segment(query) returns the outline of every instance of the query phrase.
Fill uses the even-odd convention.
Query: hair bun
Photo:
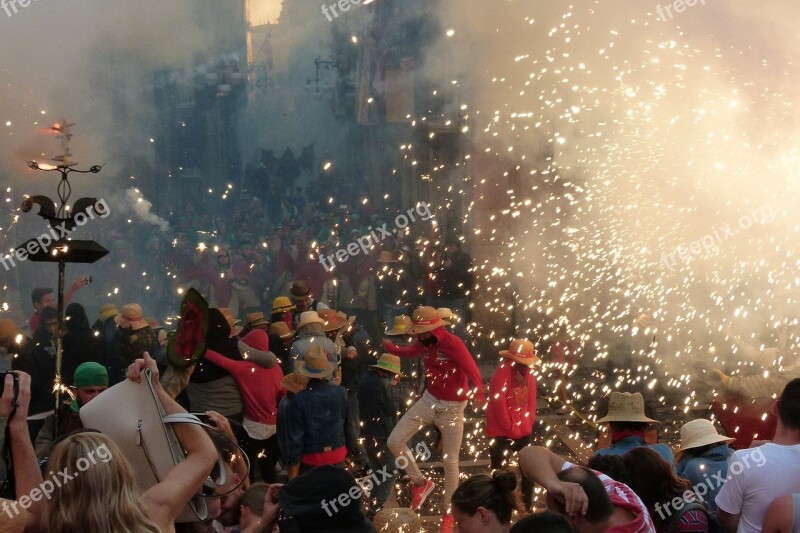
[[[505,470],[494,471],[492,476],[495,486],[502,491],[513,492],[517,486],[517,479],[515,473]]]

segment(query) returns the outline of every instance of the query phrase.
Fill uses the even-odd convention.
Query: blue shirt
[[[649,448],[657,453],[674,468],[674,457],[672,452],[668,445],[661,443],[652,445],[648,445],[642,437],[635,435],[631,435],[620,440],[615,443],[609,448],[602,449],[597,451],[596,455],[600,456],[611,455],[623,455],[634,448],[643,447]]]
[[[693,455],[691,449],[684,453],[676,468],[676,473],[681,477],[688,479],[694,488],[704,483],[709,489],[703,498],[709,505],[713,512],[717,511],[716,497],[721,489],[727,473],[729,461],[733,451],[727,444],[721,444],[698,456]]]

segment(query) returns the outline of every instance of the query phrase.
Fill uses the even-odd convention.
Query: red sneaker
[[[415,485],[412,486],[412,502],[410,508],[416,511],[421,507],[428,496],[434,490],[435,484],[430,480],[425,478],[425,483],[419,486]]]
[[[440,533],[453,533],[454,529],[454,516],[451,514],[443,514],[442,517],[440,529]]]

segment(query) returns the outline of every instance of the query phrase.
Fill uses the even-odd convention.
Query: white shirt
[[[756,448],[736,451],[730,458],[726,480],[716,499],[718,507],[727,513],[740,516],[738,533],[757,533],[761,531],[766,510],[775,498],[779,496],[800,492],[800,445],[786,446],[769,443]]]

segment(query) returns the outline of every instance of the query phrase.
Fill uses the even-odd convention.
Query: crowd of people
[[[4,376],[0,415],[6,422],[3,498],[0,502],[0,531],[425,531],[419,515],[431,495],[437,496],[438,531],[613,531],[624,532],[721,531],[798,531],[800,516],[800,378],[787,382],[774,404],[777,428],[771,441],[734,451],[732,438],[719,434],[711,420],[695,419],[683,424],[679,449],[655,441],[650,428],[659,421],[646,415],[642,393],[610,392],[607,414],[595,422],[607,427],[607,439],[584,466],[567,461],[545,447],[535,446],[539,355],[533,341],[517,338],[496,354],[499,362],[485,379],[464,337],[470,262],[455,240],[442,250],[444,261],[419,260],[424,253],[398,241],[396,248],[379,250],[355,263],[365,280],[354,285],[337,270],[315,274],[305,267],[292,267],[270,293],[271,307],[235,294],[258,290],[221,283],[243,279],[219,274],[236,271],[237,258],[220,247],[212,269],[208,253],[193,264],[193,280],[206,280],[184,294],[177,331],[168,331],[136,303],[102,305],[93,326],[77,297],[90,281],[79,276],[68,290],[62,331],[51,288],[35,288],[31,295],[30,333],[10,319],[0,319],[0,347],[14,373]],[[174,432],[184,452],[171,470],[151,486],[144,486],[123,444],[83,423],[83,417],[110,388],[148,383],[164,414],[199,413],[242,449],[250,464],[249,474],[241,474],[200,425],[174,424]],[[491,471],[463,480],[460,471],[468,404],[483,418]],[[423,370],[415,401],[398,402],[397,388],[408,361],[419,361]],[[567,339],[553,343],[548,359],[563,368],[576,359]],[[425,462],[436,452],[443,469],[442,487],[435,483]],[[188,504],[201,494],[208,510],[184,522]],[[535,484],[546,490],[546,511],[534,507]],[[438,439],[434,444],[415,438],[421,429],[433,426]],[[103,458],[69,476],[86,457]],[[125,418],[126,405],[106,406]],[[552,392],[566,401],[563,381]],[[224,481],[209,489],[211,472]],[[398,506],[408,495],[410,506]]]

